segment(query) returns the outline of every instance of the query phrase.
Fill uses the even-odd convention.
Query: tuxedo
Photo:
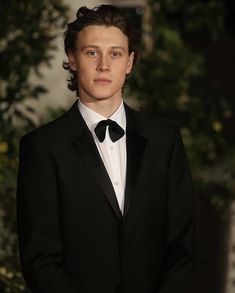
[[[21,139],[20,148],[17,193],[17,213],[20,256],[23,274],[26,281],[33,293],[188,293],[194,257],[194,202],[191,177],[182,141],[178,128],[170,124],[164,123],[154,117],[136,112],[125,105],[127,123],[126,134],[127,162],[124,213],[121,213],[112,184],[96,146],[93,138],[75,103],[71,109],[59,118],[29,133]]]

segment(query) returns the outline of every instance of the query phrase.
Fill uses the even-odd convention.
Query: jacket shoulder
[[[67,117],[68,111],[67,111],[59,117],[40,126],[32,130],[24,135],[21,139],[21,141],[34,140],[43,144],[46,143],[51,144],[55,144],[63,137],[68,133],[68,121]]]
[[[165,120],[157,115],[153,113],[150,113],[142,111],[138,111],[131,109],[130,110],[138,123],[139,123],[141,128],[142,128],[143,132],[147,134],[147,136],[152,137],[157,137],[157,138],[161,137],[174,136],[176,132],[179,132],[179,125],[170,121]]]

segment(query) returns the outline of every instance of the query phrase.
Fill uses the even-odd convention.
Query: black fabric
[[[110,119],[106,119],[108,120],[103,120],[99,122],[95,128],[95,132],[100,142],[103,142],[105,138],[106,128],[108,125],[108,128],[111,140],[114,142],[120,139],[124,134],[125,133],[123,129],[119,124],[114,121]]]
[[[194,200],[190,173],[179,130],[174,126],[161,122],[157,118],[135,112],[125,105],[126,123],[127,168],[124,213],[120,211],[112,184],[99,153],[92,135],[77,107],[77,100],[71,109],[61,117],[24,136],[21,140],[17,192],[17,221],[20,257],[23,275],[32,293],[188,293],[195,255],[194,250]]]

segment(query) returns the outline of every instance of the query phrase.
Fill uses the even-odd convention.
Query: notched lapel
[[[119,207],[114,189],[105,167],[97,149],[97,148],[91,133],[87,127],[85,122],[82,117],[77,107],[77,100],[73,106],[70,110],[68,114],[70,127],[73,131],[75,138],[73,142],[73,146],[80,158],[85,164],[105,195],[112,208],[119,220],[122,220],[122,214]]]
[[[80,157],[84,162],[104,193],[106,197],[118,218],[121,220],[122,216],[116,197],[115,192],[105,167],[99,154],[94,141],[91,133],[90,134],[89,130],[83,132],[83,135],[78,138],[73,144],[74,147]]]
[[[147,141],[147,139],[143,133],[140,127],[138,119],[134,115],[135,112],[128,107],[126,106],[127,122],[127,128],[126,132],[127,138],[127,162],[126,185],[125,198],[124,213],[124,217],[126,216],[134,196],[134,190],[138,177],[139,172],[144,154],[145,149]]]

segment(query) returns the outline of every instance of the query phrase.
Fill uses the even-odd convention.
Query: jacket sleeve
[[[60,230],[60,219],[56,172],[52,157],[42,147],[32,134],[22,137],[20,144],[17,195],[17,216],[18,234],[20,257],[23,274],[27,284],[33,293],[79,293],[75,286],[71,281],[66,272],[63,261],[63,248]]]
[[[186,156],[181,136],[179,131],[177,128],[169,160],[168,171],[168,190],[167,213],[166,247],[166,254],[162,276],[161,280],[162,280],[158,293],[189,293],[194,270],[196,241],[195,232],[195,201],[193,191],[191,175]]]

